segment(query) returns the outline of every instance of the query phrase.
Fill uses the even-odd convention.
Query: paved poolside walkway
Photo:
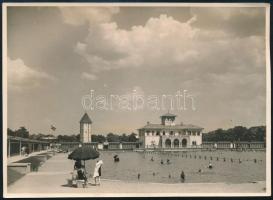
[[[263,195],[265,186],[265,182],[237,184],[217,183],[188,183],[172,184],[154,183],[136,182],[112,180],[102,179],[100,186],[95,186],[89,185],[88,188],[75,188],[67,186],[67,179],[71,177],[71,174],[74,163],[73,161],[67,159],[67,154],[60,153],[47,160],[42,167],[40,167],[38,172],[31,172],[7,188],[7,196],[11,197],[14,196],[27,197],[32,196],[36,197],[57,196],[63,196],[67,197],[76,196],[90,196],[88,197],[97,196],[134,196],[137,194],[141,196],[159,196],[158,192],[166,196],[187,196],[192,193],[197,196],[203,193],[213,196],[220,195],[223,193],[232,193],[236,195],[244,193],[261,193],[258,195]]]

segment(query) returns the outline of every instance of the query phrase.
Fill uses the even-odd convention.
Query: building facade
[[[139,135],[139,140],[141,144],[141,148],[189,148],[200,147],[202,143],[202,132],[203,128],[194,125],[188,124],[188,125],[181,123],[176,125],[175,121],[176,115],[168,113],[167,114],[160,116],[161,120],[161,124],[152,124],[148,122],[144,127],[138,129]]]
[[[92,122],[90,118],[86,112],[81,119],[80,122],[80,142],[83,143],[91,143],[91,126]]]

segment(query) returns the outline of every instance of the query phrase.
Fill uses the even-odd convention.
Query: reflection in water
[[[168,152],[160,153],[126,152],[101,152],[101,155],[99,159],[102,159],[104,163],[102,170],[102,178],[108,179],[136,181],[138,180],[148,182],[176,183],[183,182],[229,182],[236,183],[258,181],[265,180],[266,165],[265,160],[265,152],[246,152],[224,151],[217,151],[213,152],[205,151],[200,152],[188,152],[172,153]],[[92,160],[87,162],[86,163],[87,171],[92,174],[96,161]],[[113,157],[117,153],[121,162],[114,162]],[[171,160],[171,164],[167,165],[162,161]],[[182,170],[184,173],[184,179],[182,179]],[[213,167],[209,169],[210,162]],[[153,158],[154,162],[151,162],[151,157]]]

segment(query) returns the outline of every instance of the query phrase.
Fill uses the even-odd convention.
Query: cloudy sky
[[[266,101],[265,30],[265,8],[183,7],[119,7],[9,7],[7,11],[8,57],[8,127],[14,129],[24,126],[29,129],[31,133],[49,133],[51,123],[57,127],[56,134],[79,134],[79,120],[85,111],[81,103],[82,97],[90,92],[91,88],[97,95],[124,94],[130,94],[134,89],[144,95],[151,95],[174,94],[179,90],[188,90],[190,94],[194,95],[196,110],[175,110],[171,112],[178,115],[177,121],[202,126],[206,131],[221,128],[228,128],[237,125],[250,126],[265,125]],[[160,115],[167,112],[166,110],[152,111],[146,109],[135,111],[113,110],[112,111],[92,110],[87,111],[93,122],[93,129],[95,134],[112,132],[117,133],[129,133],[145,125],[147,121],[158,124]]]

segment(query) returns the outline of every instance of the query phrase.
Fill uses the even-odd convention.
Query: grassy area
[[[37,157],[33,156],[34,157],[29,157],[16,162],[17,163],[31,163],[31,171],[38,171],[38,169],[42,161],[43,160]]]
[[[12,184],[13,183],[25,175],[23,174],[22,174],[12,169],[8,168],[8,172],[7,170],[8,175],[7,177],[8,185]]]
[[[52,155],[47,153],[42,153],[37,155],[42,156],[46,156],[47,158],[48,159],[52,157]]]
[[[41,165],[42,159],[36,156],[31,156],[33,157],[28,157],[14,163],[31,163],[31,171],[38,171],[39,166]],[[13,183],[25,175],[25,174],[20,173],[12,169],[8,168],[8,185],[12,184]],[[41,153],[40,156],[42,155],[47,157],[47,159],[51,158],[52,156],[50,154],[46,153]]]

